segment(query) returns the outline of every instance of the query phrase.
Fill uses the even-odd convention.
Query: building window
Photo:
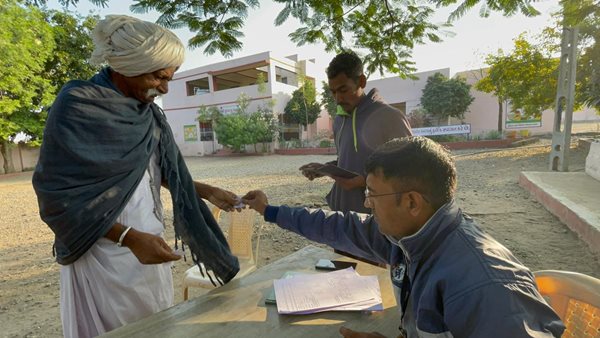
[[[186,86],[187,96],[201,95],[210,92],[209,87],[208,77],[198,79],[186,82]]]
[[[297,87],[298,87],[298,80],[297,75],[296,73],[280,67],[276,66],[275,69],[276,81],[282,83]]]
[[[213,129],[212,125],[212,121],[209,121],[205,122],[199,122],[200,134],[200,140],[203,141],[213,141],[214,139]]]
[[[216,91],[224,90],[234,88],[249,86],[257,84],[261,81],[265,83],[268,82],[268,66],[265,61],[256,64],[244,66],[230,70],[226,70],[213,74],[214,86]]]

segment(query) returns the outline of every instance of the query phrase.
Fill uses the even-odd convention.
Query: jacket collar
[[[448,228],[453,227],[461,220],[462,212],[456,204],[454,199],[439,208],[421,228],[419,231],[412,235],[397,239],[386,235],[389,241],[400,248],[406,257],[410,262],[414,262],[420,260],[423,254],[431,246],[439,246],[447,236],[447,232],[454,230]]]

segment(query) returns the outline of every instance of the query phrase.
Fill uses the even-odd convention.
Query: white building
[[[243,93],[250,97],[249,112],[271,99],[275,100],[274,112],[279,115],[284,139],[313,139],[318,135],[323,135],[331,132],[332,122],[324,109],[315,123],[302,130],[297,124],[286,124],[282,118],[284,109],[294,90],[298,89],[298,78],[300,73],[319,87],[326,70],[317,68],[313,59],[301,59],[296,55],[284,57],[274,55],[269,51],[176,73],[169,85],[169,93],[162,98],[162,104],[178,144],[184,156],[199,156],[212,153],[221,148],[212,129],[212,122],[200,123],[196,120],[200,106],[217,108],[224,114],[237,111],[237,98]],[[428,78],[437,72],[450,78],[450,68],[414,73],[414,79],[404,79],[396,77],[367,81],[366,91],[376,87],[386,102],[399,109],[408,115],[420,107],[420,100]],[[477,91],[472,87],[471,93],[475,98],[468,111],[463,122],[470,125],[470,136],[483,136],[498,129],[498,99],[493,95]],[[544,111],[540,121],[507,121],[508,112],[512,110],[510,105],[503,106],[502,126],[508,135],[544,134],[552,132],[554,115],[553,109]],[[594,121],[600,125],[600,118],[592,108],[574,113],[573,122]],[[453,75],[465,78],[467,83],[473,85],[485,75],[485,68],[460,72]],[[259,77],[263,77],[265,82],[265,90],[261,92],[256,82]],[[451,118],[447,123],[458,124],[462,122]]]
[[[201,123],[197,121],[198,111],[201,106],[218,108],[223,114],[232,113],[238,109],[237,99],[243,93],[249,97],[250,103],[247,111],[253,111],[271,99],[275,100],[274,112],[280,116],[280,123],[284,109],[294,90],[298,89],[298,78],[301,73],[307,80],[314,81],[323,71],[317,70],[313,59],[300,60],[297,55],[284,57],[274,55],[270,52],[264,52],[176,73],[169,85],[169,94],[162,96],[162,105],[175,138],[184,156],[199,156],[212,153],[221,148],[213,132],[211,122]],[[299,134],[300,129],[297,124],[284,124],[284,139],[308,137],[308,133]],[[264,90],[260,91],[256,81],[261,76],[265,82]],[[316,133],[316,123],[307,129]],[[326,125],[321,120],[318,125]]]
[[[428,77],[432,76],[436,73],[440,73],[449,78],[450,68],[440,69],[412,74],[417,79],[403,79],[399,77],[394,77],[368,81],[365,90],[367,93],[373,88],[377,88],[385,101],[386,102],[400,110],[406,114],[410,113],[419,107],[423,89],[425,88]]]
[[[450,68],[440,69],[413,74],[417,79],[404,79],[397,77],[368,81],[366,89],[368,91],[373,87],[377,88],[386,102],[408,114],[420,107],[420,99],[428,78],[436,73],[440,73],[450,78]],[[466,83],[472,85],[471,94],[475,99],[466,114],[463,123],[470,124],[471,136],[482,135],[497,130],[498,124],[499,107],[498,100],[494,95],[474,90],[475,83],[485,76],[485,69],[478,69],[455,73],[453,77],[460,77],[466,79]],[[550,109],[542,112],[542,117],[540,121],[527,123],[515,123],[511,121],[507,122],[507,115],[509,118],[512,108],[509,104],[503,103],[502,128],[508,134],[544,134],[552,132],[554,120],[554,111]],[[599,122],[600,118],[592,108],[574,112],[573,117],[574,123],[590,121]],[[462,122],[455,119],[450,119],[449,124],[459,124]]]

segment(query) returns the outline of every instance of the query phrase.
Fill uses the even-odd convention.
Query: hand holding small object
[[[239,211],[245,208],[246,204],[243,203],[242,198],[243,197],[237,196],[236,198],[236,202],[238,202],[233,207]]]

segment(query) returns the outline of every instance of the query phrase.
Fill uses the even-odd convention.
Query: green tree
[[[429,41],[439,42],[438,30],[449,25],[444,23],[436,24],[432,22],[435,8],[456,6],[448,21],[457,20],[469,10],[481,3],[480,12],[482,16],[488,16],[493,10],[509,16],[520,12],[530,17],[539,13],[533,7],[534,0],[426,0],[422,1],[406,0],[330,0],[326,1],[316,0],[299,1],[295,0],[272,0],[285,6],[274,20],[275,25],[281,25],[291,17],[297,19],[302,26],[288,36],[298,45],[321,42],[325,44],[327,51],[340,51],[344,48],[361,49],[367,51],[364,57],[367,73],[386,70],[404,76],[416,71],[411,60],[413,46]],[[184,0],[136,0],[131,7],[132,12],[141,13],[156,10],[161,14],[157,22],[167,27],[176,28],[186,27],[196,34],[187,42],[191,48],[205,46],[204,52],[209,55],[218,52],[225,56],[232,56],[233,52],[241,49],[244,23],[250,9],[259,8],[259,0],[218,0],[206,1]],[[62,5],[76,5],[80,0],[58,0]],[[89,0],[95,4],[105,6],[109,0]],[[45,4],[47,0],[29,0],[38,5]]]
[[[247,109],[250,103],[250,98],[246,93],[241,93],[237,100],[238,107],[235,113],[227,115],[218,113],[213,120],[213,128],[219,143],[230,148],[235,152],[241,152],[246,144],[251,144],[252,136],[248,132],[248,118]]]
[[[576,26],[579,27],[578,48],[579,46],[576,75],[577,79],[575,98],[578,105],[583,105],[595,108],[598,114],[600,114],[600,28],[600,1],[596,0],[564,0],[562,9],[558,16],[564,20],[560,23],[570,27]]]
[[[237,99],[238,109],[233,114],[227,115],[222,114],[215,106],[211,107],[201,106],[198,111],[197,120],[203,122],[212,122],[214,130],[219,143],[230,148],[235,152],[240,152],[244,150],[245,146],[250,144],[254,145],[255,152],[258,152],[256,144],[261,143],[263,152],[268,147],[264,144],[274,141],[278,131],[277,119],[273,111],[275,100],[268,100],[257,108],[255,112],[249,112],[250,102],[251,98],[243,92]],[[259,85],[259,93],[265,92]]]
[[[420,100],[422,107],[429,113],[435,116],[438,120],[447,119],[450,117],[455,117],[464,120],[464,114],[475,98],[470,93],[471,86],[467,84],[464,79],[458,78],[447,79],[442,73],[436,73],[427,79],[427,82]]]
[[[223,116],[218,119],[213,127],[219,143],[230,148],[235,152],[241,152],[246,144],[251,144],[251,136],[248,132],[248,116],[238,112],[232,114]]]
[[[61,88],[68,81],[77,79],[86,80],[92,77],[97,71],[98,67],[91,65],[88,60],[93,51],[94,47],[91,37],[91,33],[96,24],[99,19],[98,15],[82,16],[75,13],[66,11],[49,11],[45,13],[47,22],[51,23],[56,46],[51,56],[46,62],[44,72],[57,90]]]
[[[331,92],[331,91],[327,82],[323,81],[322,84],[322,90],[321,94],[322,98],[322,102],[330,116],[330,117],[335,118],[337,111],[337,103]]]
[[[47,88],[40,88],[40,94],[32,98],[32,102],[35,112],[26,107],[20,109],[18,117],[24,133],[28,136],[28,143],[32,145],[40,145],[47,114],[45,105],[47,93],[54,96],[66,82],[76,79],[88,79],[96,73],[97,67],[89,64],[88,59],[94,48],[91,38],[91,32],[97,21],[99,16],[91,16],[83,17],[71,12],[50,11],[44,13],[45,19],[52,27],[55,48],[51,55],[46,61],[41,76],[50,80],[53,91],[40,95]]]
[[[250,115],[248,124],[249,128],[248,132],[253,136],[252,142],[255,148],[255,152],[257,152],[256,145],[261,142],[262,145],[262,150],[264,153],[267,149],[267,145],[274,141],[279,131],[277,118],[274,113],[270,110],[262,108],[258,108],[260,109]]]
[[[542,111],[553,107],[556,93],[559,59],[552,57],[551,53],[556,49],[556,45],[536,44],[527,41],[524,35],[520,35],[514,42],[514,50],[510,53],[505,55],[501,49],[496,55],[487,55],[486,62],[490,67],[486,76],[475,85],[476,89],[496,95],[499,101],[498,131],[502,131],[502,119],[503,113],[502,102],[506,100],[511,102],[512,109],[523,109],[525,119],[536,118],[541,116]]]
[[[51,103],[54,88],[50,80],[43,76],[44,67],[54,48],[54,43],[51,26],[44,19],[43,13],[39,9],[23,5],[17,1],[11,0],[0,0],[0,146],[0,150],[4,158],[4,173],[14,172],[14,166],[11,160],[11,144],[17,134],[23,132],[36,134],[39,130],[41,107]]]
[[[308,80],[309,81],[304,81],[303,85],[292,93],[292,97],[284,109],[284,112],[291,122],[300,124],[306,126],[315,122],[319,115],[321,110],[319,102],[316,99],[316,91],[312,81]]]

